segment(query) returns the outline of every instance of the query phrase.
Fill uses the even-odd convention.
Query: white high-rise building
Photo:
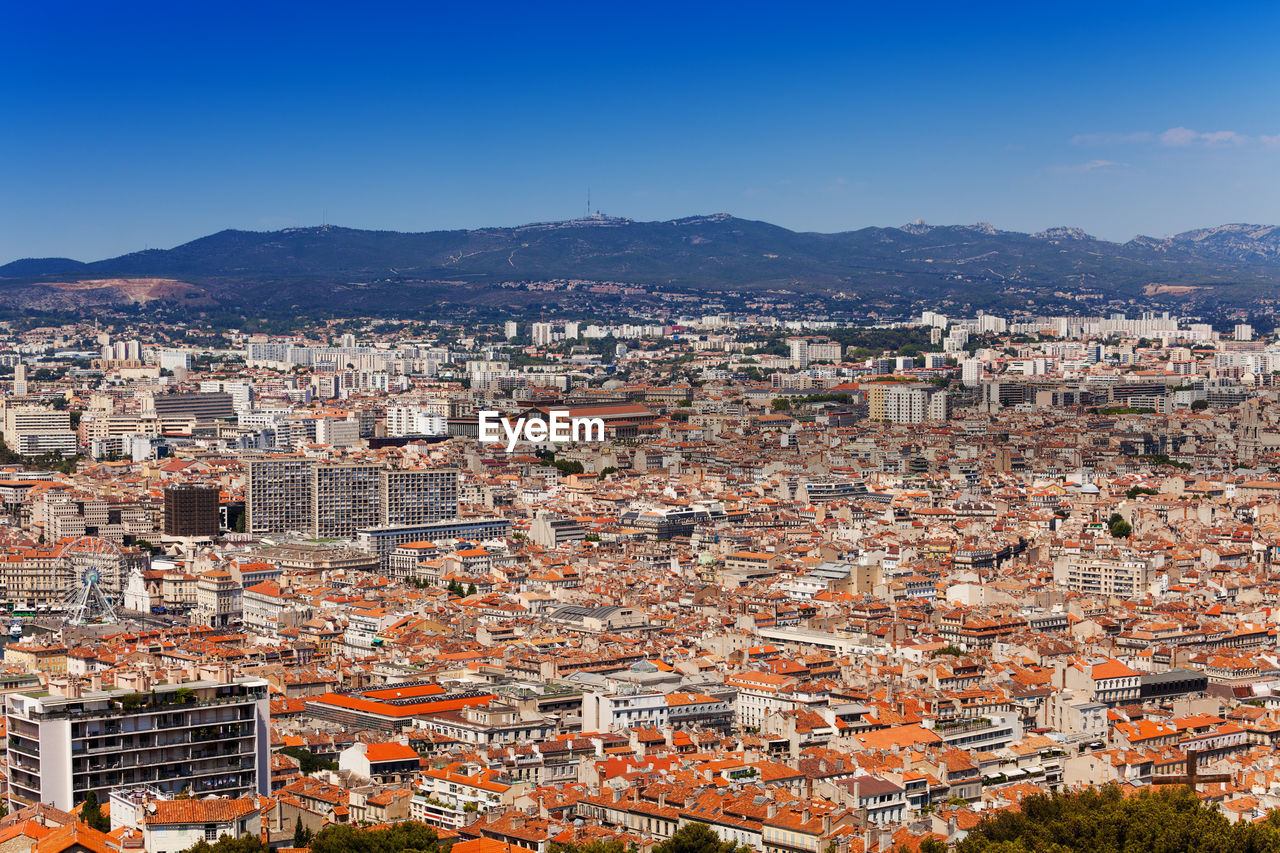
[[[963,360],[962,365],[961,382],[966,386],[974,387],[980,383],[983,372],[983,365],[980,359],[974,358],[968,358]]]
[[[578,322],[575,321],[565,322],[564,329],[564,335],[566,340],[575,340],[579,338],[579,330],[580,326]]]
[[[23,363],[19,362],[14,367],[13,396],[24,396],[28,393],[27,370],[27,366]]]
[[[802,369],[808,366],[809,360],[809,341],[805,338],[791,338],[787,340],[790,350],[790,358],[794,367],[798,369]]]
[[[387,435],[394,437],[421,435],[443,435],[447,433],[447,405],[444,412],[434,412],[423,406],[391,406],[386,409],[386,419]]]
[[[548,346],[554,341],[554,328],[553,324],[544,322],[537,322],[532,324],[531,329],[532,343],[536,346]]]
[[[517,337],[519,333],[519,326],[517,322],[512,320],[513,321],[506,321],[504,325],[504,334],[507,340],[511,340]]]
[[[318,444],[334,447],[350,447],[358,445],[360,440],[359,421],[336,418],[319,418],[316,423],[316,440]]]
[[[181,369],[190,370],[193,363],[191,352],[172,350],[165,350],[160,353],[159,360],[159,365],[162,369],[173,370]]]

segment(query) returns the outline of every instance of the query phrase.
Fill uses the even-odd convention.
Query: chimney
[[[96,671],[90,674],[90,686],[92,691],[101,691],[103,688],[103,678],[100,671]]]
[[[823,814],[822,819],[822,834],[824,837],[830,835],[832,828],[832,817],[829,811]]]
[[[666,804],[666,792],[664,791],[658,794],[657,805],[659,809],[665,808]]]
[[[802,812],[802,823],[807,824],[811,821],[812,817],[812,813],[810,807],[806,805]]]
[[[767,804],[766,814],[766,818],[769,819],[776,817],[777,813],[777,806],[776,801],[770,798]]]

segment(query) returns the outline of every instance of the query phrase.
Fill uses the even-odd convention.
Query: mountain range
[[[0,303],[12,308],[75,310],[133,303],[157,309],[240,314],[393,314],[461,306],[504,307],[550,303],[601,306],[613,297],[583,285],[541,286],[548,280],[629,284],[627,299],[638,301],[657,293],[684,292],[730,300],[768,293],[831,301],[854,311],[874,305],[880,313],[926,305],[995,309],[1059,304],[1105,306],[1127,301],[1247,304],[1272,297],[1280,280],[1280,227],[1237,224],[1194,230],[1166,238],[1137,237],[1125,243],[1103,242],[1076,228],[1059,227],[1032,234],[998,230],[988,224],[935,226],[922,223],[827,234],[792,231],[772,224],[720,214],[644,223],[598,214],[580,219],[504,228],[406,233],[325,226],[266,232],[226,230],[165,250],[150,250],[87,263],[64,258],[22,259],[0,266]]]

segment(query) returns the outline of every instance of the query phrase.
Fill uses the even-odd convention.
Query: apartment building
[[[421,435],[447,435],[447,426],[448,406],[446,400],[435,404],[414,406],[389,406],[386,411],[386,435],[395,437]]]
[[[794,708],[797,704],[791,692],[797,683],[795,679],[769,672],[753,671],[725,677],[725,685],[738,691],[735,703],[736,723],[745,728],[758,728],[767,716],[776,712]]]
[[[1118,556],[1063,555],[1054,562],[1054,582],[1067,589],[1086,593],[1132,597],[1146,592],[1153,578],[1154,568],[1151,561],[1134,557]]]
[[[380,478],[382,466],[370,463],[320,463],[312,467],[313,482],[310,490],[311,504],[309,532],[316,538],[353,538],[358,529],[379,523],[380,503]]]
[[[452,468],[420,469],[384,470],[381,476],[381,516],[378,523],[387,526],[417,526],[451,519],[457,517],[458,495],[458,470]]]
[[[246,531],[256,535],[294,531],[307,531],[311,529],[312,491],[312,476],[316,461],[297,456],[272,456],[247,459]]]
[[[91,790],[105,803],[112,788],[147,785],[169,795],[240,797],[269,794],[269,684],[263,679],[230,679],[227,670],[220,670],[207,680],[154,684],[142,673],[118,676],[116,689],[90,688],[76,679],[53,679],[50,693],[14,693],[4,696],[7,727],[7,775],[10,810],[41,803],[69,812]]]
[[[225,627],[242,618],[243,612],[243,588],[227,571],[216,569],[200,574],[196,584],[196,612],[193,619],[196,623],[216,627]]]
[[[419,788],[411,804],[411,819],[449,828],[459,828],[467,823],[471,812],[484,813],[512,803],[518,789],[497,781],[499,776],[496,772],[480,769],[472,774],[465,773],[463,765],[456,762],[442,768],[425,771],[418,782]]]
[[[5,443],[13,450],[23,455],[39,455],[49,452],[60,452],[66,455],[74,455],[77,447],[77,437],[71,429],[69,412],[36,406],[5,406],[3,428]]]
[[[612,693],[589,691],[583,697],[582,727],[584,732],[606,732],[645,726],[662,728],[669,723],[669,708],[665,694],[658,690],[646,691],[637,690],[632,692]]]
[[[380,526],[402,527],[423,525],[456,518],[458,471],[452,468],[389,470],[375,463],[332,463],[296,456],[265,456],[246,459],[248,486],[246,501],[248,532],[256,534],[297,531],[323,538],[354,538],[358,529]]]

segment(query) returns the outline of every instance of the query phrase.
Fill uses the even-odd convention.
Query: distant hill
[[[0,277],[9,278],[36,276],[77,274],[87,265],[82,262],[67,258],[30,258],[13,261],[0,267]]]
[[[1271,295],[1280,279],[1280,227],[1228,224],[1163,238],[1138,237],[1122,245],[1096,239],[1076,228],[1058,227],[1034,234],[1000,231],[987,224],[935,226],[920,223],[829,234],[796,232],[767,223],[718,214],[655,223],[600,216],[517,227],[414,233],[358,230],[331,226],[264,232],[227,230],[166,250],[151,250],[84,264],[64,258],[18,260],[0,267],[0,300],[14,305],[82,307],[119,301],[208,306],[241,313],[340,312],[390,313],[427,309],[441,304],[503,306],[533,299],[515,283],[570,279],[719,294],[782,291],[890,309],[945,302],[979,308],[1037,305],[1082,296],[1098,302],[1176,294],[1181,303],[1207,298],[1243,301]],[[190,287],[140,288],[140,279],[177,281]]]

